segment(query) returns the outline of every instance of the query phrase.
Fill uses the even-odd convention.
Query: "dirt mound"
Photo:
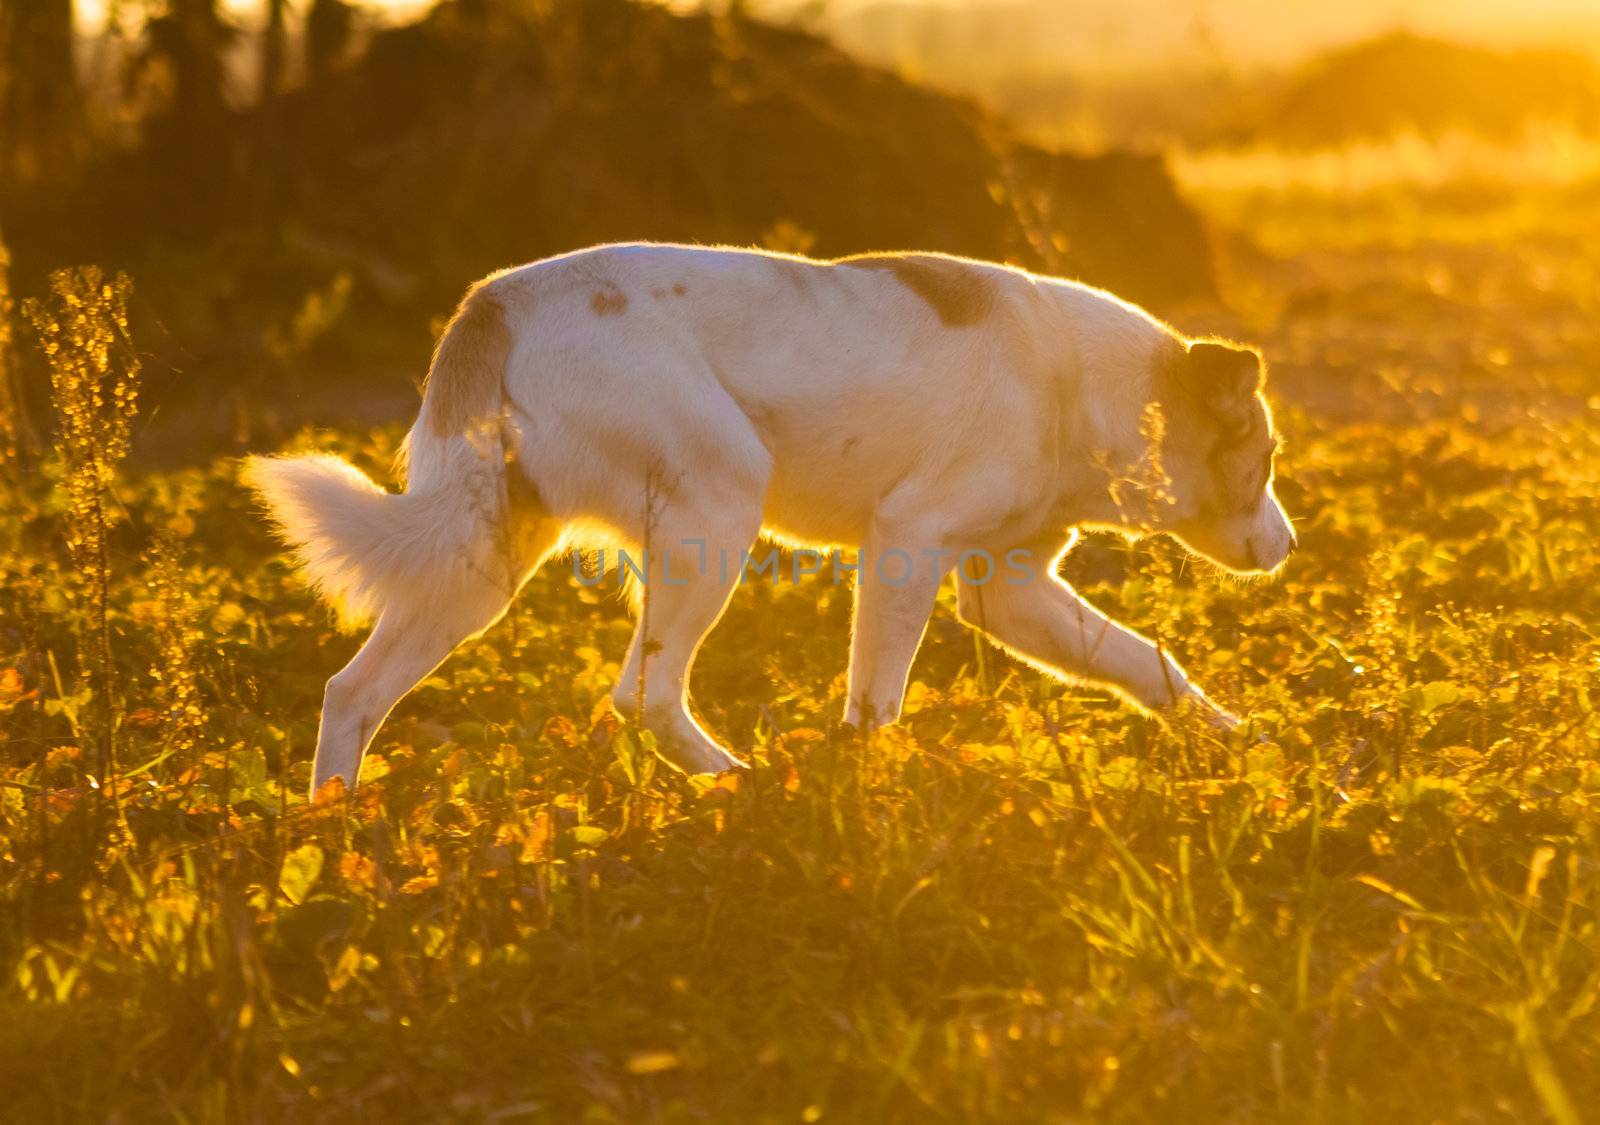
[[[830,256],[872,249],[927,249],[997,259],[1113,285],[1130,298],[1158,306],[1213,290],[1212,268],[1199,220],[1177,195],[1159,160],[1126,156],[1072,157],[1040,152],[977,106],[860,63],[818,36],[742,18],[679,14],[629,0],[556,0],[541,7],[440,4],[414,23],[379,31],[348,66],[283,98],[268,121],[259,107],[237,112],[217,151],[190,152],[197,142],[174,130],[147,129],[145,143],[98,174],[67,224],[11,222],[22,260],[52,257],[70,227],[74,254],[116,258],[140,269],[146,290],[179,242],[188,268],[212,246],[238,253],[241,233],[257,236],[253,268],[222,289],[240,298],[275,284],[299,294],[344,256],[385,302],[432,313],[450,304],[466,281],[491,268],[610,239],[754,243]]]
[[[1412,130],[1429,136],[1458,128],[1496,138],[1511,138],[1535,121],[1558,121],[1590,132],[1600,129],[1600,75],[1590,58],[1571,50],[1525,50],[1505,52],[1398,33],[1329,53],[1309,64],[1270,107],[1256,129],[1257,138],[1295,145],[1335,144],[1358,139],[1379,139]]]
[[[596,0],[562,7],[559,18],[478,26],[445,5],[418,23],[378,35],[363,59],[326,88],[305,91],[291,108],[290,129],[300,145],[291,207],[308,221],[419,271],[436,299],[486,268],[602,240],[641,238],[771,244],[826,255],[885,248],[933,249],[1050,269],[1113,284],[1132,298],[1157,304],[1211,290],[1211,269],[1199,225],[1154,159],[1056,157],[1029,147],[972,105],[860,64],[816,36],[745,20],[679,16],[655,7]],[[1175,240],[1194,248],[1181,262],[1168,253]]]

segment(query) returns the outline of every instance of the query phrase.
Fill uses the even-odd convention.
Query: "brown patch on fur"
[[[1264,371],[1258,351],[1205,341],[1188,346],[1175,337],[1162,345],[1160,354],[1155,358],[1156,392],[1170,418],[1189,432],[1214,432],[1224,445],[1240,444],[1254,436],[1260,412],[1257,408],[1264,384]]]
[[[1253,349],[1211,340],[1200,340],[1190,344],[1178,373],[1189,389],[1223,424],[1228,431],[1231,440],[1241,440],[1248,436],[1254,402],[1264,386],[1264,369],[1260,354]]]
[[[601,317],[624,314],[629,306],[628,298],[620,289],[613,285],[609,285],[594,292],[591,297],[591,307],[596,316]]]
[[[1270,479],[1272,458],[1276,451],[1276,439],[1271,430],[1264,407],[1258,397],[1257,408],[1252,411],[1250,419],[1240,430],[1218,442],[1207,458],[1207,466],[1212,474],[1216,495],[1213,507],[1226,511],[1252,506]],[[1268,467],[1264,478],[1260,467],[1264,457]]]
[[[672,284],[672,291],[675,296],[681,297],[685,295],[687,291],[686,287],[682,282]]]
[[[833,265],[887,270],[932,308],[944,325],[952,327],[968,326],[980,323],[992,313],[997,297],[992,279],[966,262],[933,254],[880,253],[853,256],[834,260]]]
[[[1167,421],[1167,442],[1185,445],[1204,466],[1210,478],[1202,508],[1210,514],[1225,513],[1252,502],[1257,497],[1261,460],[1273,449],[1276,439],[1269,420],[1263,388],[1265,375],[1258,354],[1252,349],[1206,343],[1197,354],[1181,340],[1173,339],[1155,360],[1156,394]]]
[[[500,304],[482,283],[473,287],[463,299],[438,342],[424,387],[424,406],[428,414],[430,427],[437,437],[450,437],[465,434],[495,416],[501,405],[503,376],[512,350],[512,338]]]

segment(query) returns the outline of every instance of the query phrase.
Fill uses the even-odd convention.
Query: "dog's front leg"
[[[1034,574],[1029,582],[1011,585],[999,580],[981,585],[958,582],[958,613],[964,622],[986,633],[1014,655],[1053,674],[1098,682],[1114,688],[1149,710],[1195,709],[1218,727],[1231,728],[1238,720],[1211,702],[1174,660],[1152,641],[1108,618],[1052,573]]]

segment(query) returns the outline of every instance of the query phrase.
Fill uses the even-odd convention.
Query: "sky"
[[[1124,51],[1135,55],[1145,43],[1157,55],[1180,28],[1189,29],[1202,21],[1219,46],[1251,54],[1302,55],[1331,44],[1349,42],[1397,27],[1460,38],[1550,42],[1560,38],[1565,27],[1580,28],[1589,44],[1600,46],[1600,0],[827,0],[827,10],[844,18],[884,3],[1006,7],[1020,3],[1057,7],[1052,24],[1060,24],[1060,12],[1082,11],[1089,37],[1119,44]],[[102,22],[108,0],[77,0],[81,24],[87,31]],[[427,0],[362,0],[365,6],[399,15],[426,6]],[[248,27],[260,7],[260,0],[223,0]],[[801,4],[804,0],[754,0],[754,7],[780,11]],[[680,6],[694,6],[696,0],[665,0]],[[309,0],[290,0],[295,8],[303,8]]]
[[[1064,61],[1087,72],[1143,68],[1200,55],[1213,62],[1219,54],[1234,63],[1292,64],[1329,47],[1346,45],[1399,29],[1462,41],[1495,44],[1585,46],[1600,51],[1600,0],[968,0],[964,6],[958,0],[945,6],[993,10],[993,18],[958,21],[955,34],[966,37],[969,50],[1004,50],[1016,66],[1046,60]],[[836,0],[835,18],[852,42],[872,42],[891,57],[916,57],[919,26],[885,17],[896,8],[914,7],[918,0],[897,0],[873,6],[872,0]]]

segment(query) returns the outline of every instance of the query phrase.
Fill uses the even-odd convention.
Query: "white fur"
[[[918,562],[905,583],[893,586],[865,571],[857,586],[846,719],[863,726],[893,721],[938,588],[959,551],[1033,551],[1035,582],[960,586],[960,615],[1018,655],[1052,672],[1109,683],[1146,708],[1192,702],[1226,720],[1155,645],[1107,619],[1054,576],[1052,561],[1074,525],[1131,527],[1109,490],[1106,469],[1137,465],[1149,455],[1139,428],[1162,355],[1174,348],[1174,333],[1144,312],[1096,289],[980,262],[958,265],[993,295],[993,309],[976,322],[952,324],[890,269],[813,262],[753,251],[644,244],[599,247],[498,274],[478,290],[499,306],[511,335],[500,414],[475,435],[439,435],[429,423],[432,386],[411,436],[409,490],[390,495],[333,457],[252,461],[248,473],[319,590],[379,623],[364,649],[329,684],[313,782],[354,777],[365,746],[392,705],[465,638],[489,626],[542,559],[564,545],[652,548],[643,620],[613,698],[627,712],[639,708],[669,759],[689,771],[715,771],[740,763],[696,724],[685,703],[693,652],[719,616],[738,574],[697,573],[696,554],[741,556],[762,533],[785,542],[907,552]],[[1254,513],[1196,527],[1197,513],[1178,479],[1174,498],[1136,530],[1189,527],[1210,556],[1237,569],[1274,568],[1293,546],[1289,525],[1268,487]],[[524,517],[514,512],[507,473],[522,473],[538,500]]]

